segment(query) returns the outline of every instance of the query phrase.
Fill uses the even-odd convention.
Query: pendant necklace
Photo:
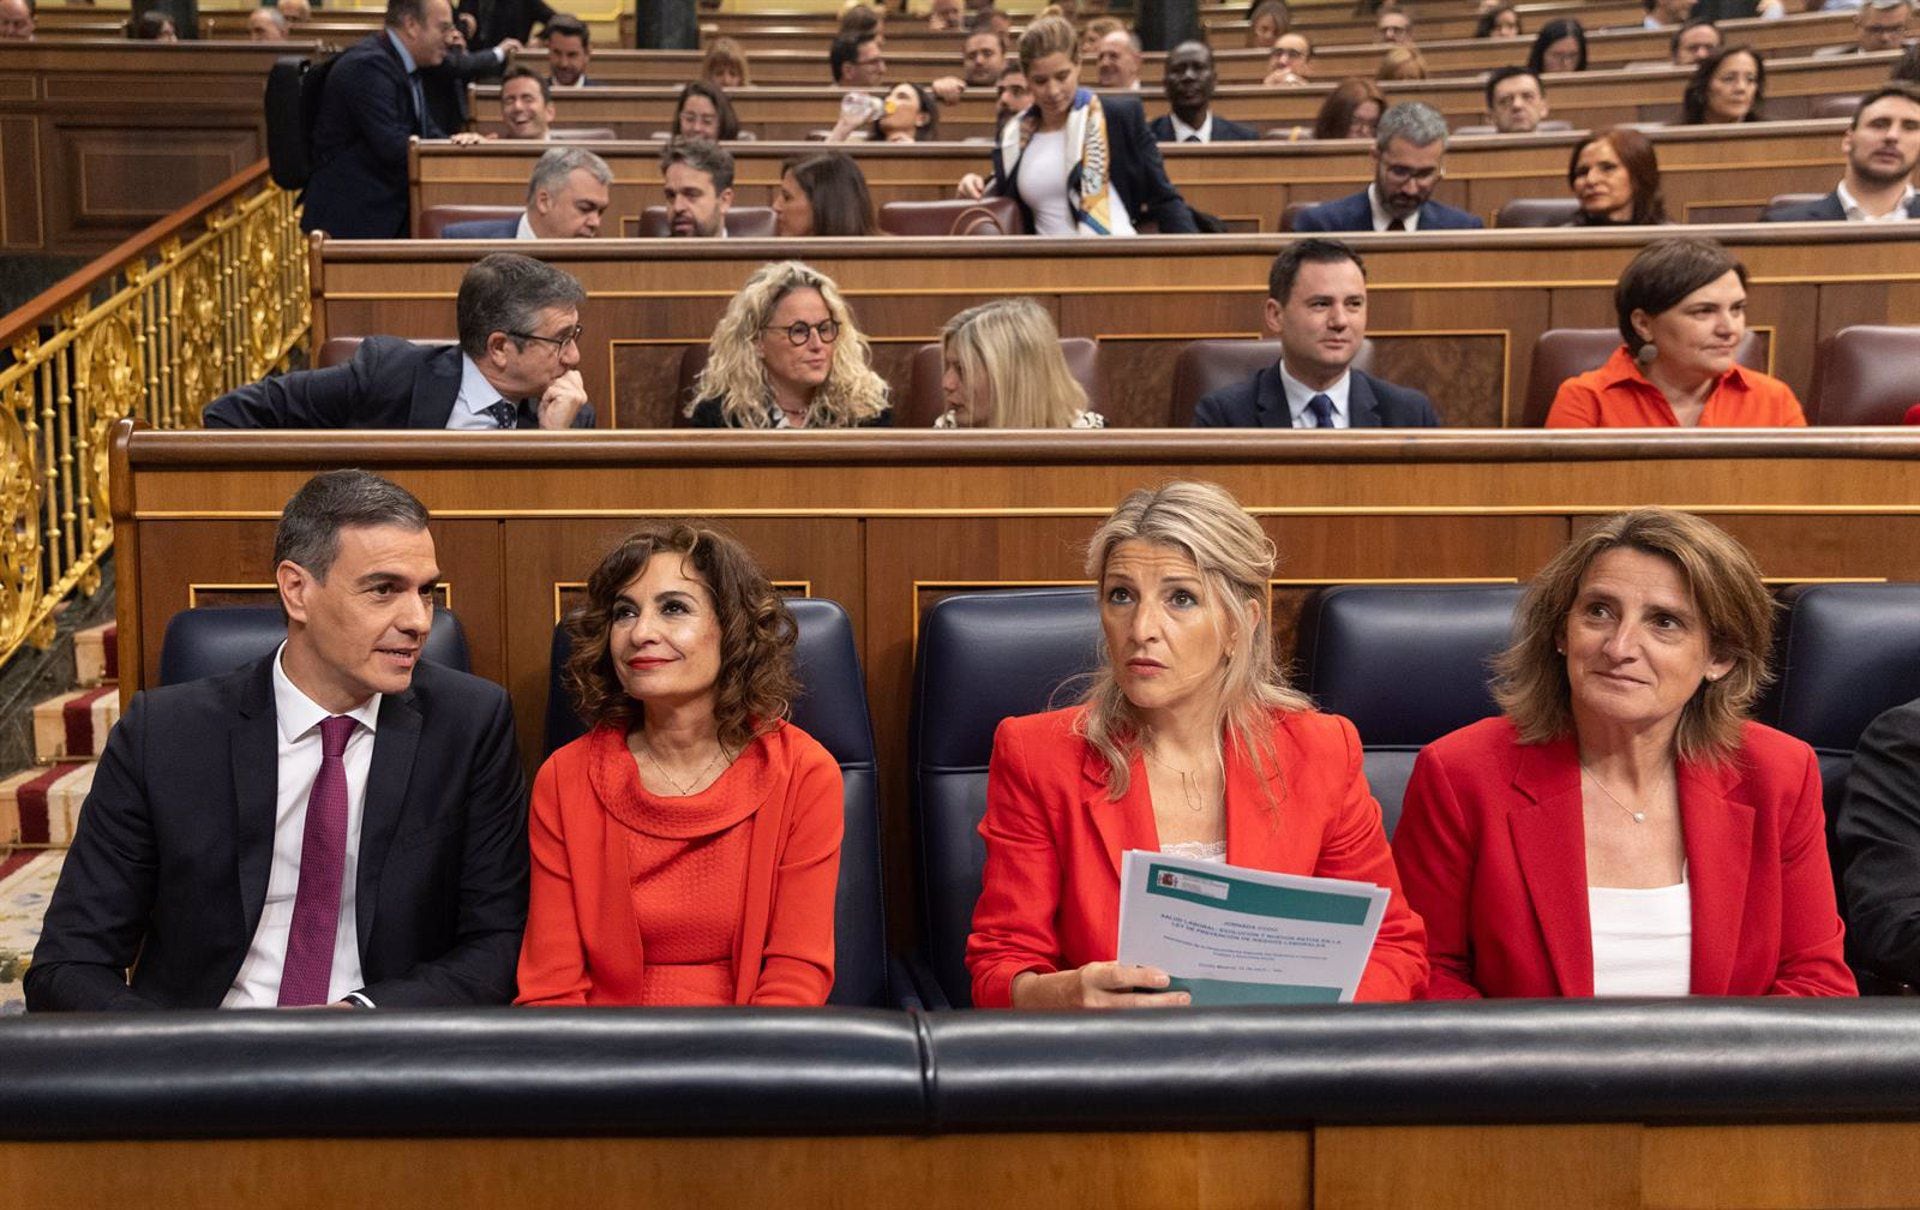
[[[1637,824],[1646,822],[1646,812],[1642,810],[1635,810],[1629,807],[1610,791],[1591,770],[1583,764],[1581,768],[1582,772],[1605,797],[1624,812]]]
[[[690,796],[695,792],[693,788],[700,786],[707,773],[727,754],[723,745],[718,747],[714,756],[684,785],[669,772],[652,751],[650,743],[642,736],[641,751],[659,774],[684,797]]]

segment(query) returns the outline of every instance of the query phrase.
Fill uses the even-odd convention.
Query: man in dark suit
[[[1920,921],[1920,779],[1920,699],[1884,711],[1867,728],[1859,740],[1835,822],[1835,855],[1839,866],[1847,926],[1846,941],[1850,964],[1893,981],[1920,985],[1920,953],[1913,944]]]
[[[1262,321],[1267,335],[1278,337],[1281,355],[1275,365],[1259,370],[1251,380],[1210,393],[1196,404],[1194,427],[1342,428],[1357,427],[1434,427],[1440,422],[1427,396],[1352,368],[1366,335],[1367,305],[1364,263],[1349,246],[1337,240],[1305,239],[1289,244],[1272,263]]]
[[[246,385],[208,404],[202,418],[208,428],[447,429],[470,430],[592,428],[595,415],[579,375],[578,308],[586,294],[573,276],[523,256],[501,252],[485,257],[466,271],[456,300],[459,345],[421,345],[389,337],[367,337],[349,363],[287,374]]]
[[[24,985],[30,1011],[299,1006],[420,1007],[510,1002],[529,889],[525,787],[507,694],[491,682],[420,661],[440,574],[425,508],[411,494],[367,472],[347,469],[318,475],[288,502],[275,537],[275,576],[289,631],[280,650],[226,675],[141,692],[109,736]]]
[[[444,133],[428,110],[421,74],[442,64],[453,23],[448,0],[389,0],[383,30],[356,44],[338,59],[327,76],[313,132],[312,172],[302,197],[304,230],[321,230],[337,238],[402,238],[408,234],[407,151],[410,137],[441,137]]]
[[[441,232],[442,238],[475,239],[556,239],[589,238],[596,236],[610,201],[611,169],[601,157],[581,147],[552,148],[542,155],[530,179],[527,208],[519,217],[475,220],[448,224]]]
[[[1156,141],[1164,143],[1200,143],[1257,140],[1260,136],[1255,129],[1231,121],[1210,111],[1218,78],[1212,52],[1204,42],[1188,41],[1177,45],[1167,56],[1164,72],[1163,91],[1171,112],[1151,120],[1150,130]]]
[[[1899,221],[1920,218],[1920,194],[1910,180],[1920,161],[1920,88],[1906,84],[1888,84],[1864,98],[1840,144],[1847,162],[1842,181],[1835,191],[1813,202],[1769,208],[1762,221]]]
[[[528,41],[535,25],[546,26],[557,14],[542,0],[460,0],[459,10],[462,15],[473,17],[475,28],[470,40],[475,49],[488,49],[508,39],[524,44]]]
[[[1449,129],[1442,115],[1422,102],[1408,101],[1391,106],[1378,123],[1373,154],[1375,181],[1362,192],[1315,206],[1298,214],[1292,228],[1298,232],[1403,231],[1482,228],[1485,224],[1476,216],[1431,200],[1431,194],[1442,178]]]
[[[549,82],[553,88],[574,88],[585,87],[598,81],[590,81],[588,77],[592,52],[590,27],[573,14],[562,13],[554,16],[547,24],[545,35],[550,75]]]

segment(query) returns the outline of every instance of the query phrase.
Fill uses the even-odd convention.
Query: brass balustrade
[[[270,184],[262,161],[95,261],[0,322],[0,348],[11,349],[12,361],[0,370],[0,665],[26,642],[44,648],[51,640],[57,607],[73,591],[90,594],[99,586],[98,564],[113,540],[108,468],[108,431],[117,420],[129,416],[162,430],[199,427],[202,408],[221,393],[284,367],[309,332],[308,259],[293,197]]]

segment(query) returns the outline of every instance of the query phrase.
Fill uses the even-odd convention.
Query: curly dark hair
[[[616,724],[627,730],[643,718],[643,705],[627,695],[612,664],[608,639],[618,595],[658,553],[681,554],[711,594],[721,627],[719,671],[713,693],[719,743],[735,751],[788,715],[799,687],[792,665],[798,629],[788,608],[744,545],[732,536],[689,520],[665,520],[646,524],[623,539],[598,565],[587,582],[587,601],[569,613],[565,622],[573,648],[564,671],[566,687],[580,716],[591,725]]]

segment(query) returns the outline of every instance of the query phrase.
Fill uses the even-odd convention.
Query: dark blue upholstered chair
[[[1523,590],[1518,585],[1343,585],[1320,590],[1309,601],[1300,618],[1298,646],[1299,685],[1322,709],[1350,718],[1360,735],[1369,785],[1382,808],[1384,827],[1392,835],[1415,758],[1424,745],[1455,729],[1498,713],[1488,690],[1488,660],[1508,644],[1513,612]]]
[[[918,836],[925,936],[919,983],[930,1004],[970,1005],[970,980],[964,964],[965,946],[980,885],[985,848],[977,830],[985,809],[987,774],[995,728],[1003,718],[1040,712],[1076,700],[1078,686],[1066,684],[1095,667],[1102,642],[1095,593],[1091,587],[1001,591],[958,595],[942,599],[923,615],[915,669],[909,754]]]
[[[185,609],[170,618],[162,643],[158,684],[172,685],[230,672],[252,661],[272,654],[286,637],[286,621],[278,605],[228,605]],[[471,672],[468,644],[458,619],[450,610],[435,606],[432,628],[422,650],[422,658],[462,672]]]
[[[804,691],[793,706],[793,721],[832,753],[843,774],[845,814],[836,910],[836,971],[829,1004],[849,1006],[886,1006],[898,1003],[891,973],[885,920],[876,757],[864,682],[850,619],[841,605],[826,599],[798,598],[786,602],[797,623],[796,672]],[[559,674],[572,650],[563,623],[553,633],[545,743],[547,754],[584,733],[582,722],[573,712]]]

